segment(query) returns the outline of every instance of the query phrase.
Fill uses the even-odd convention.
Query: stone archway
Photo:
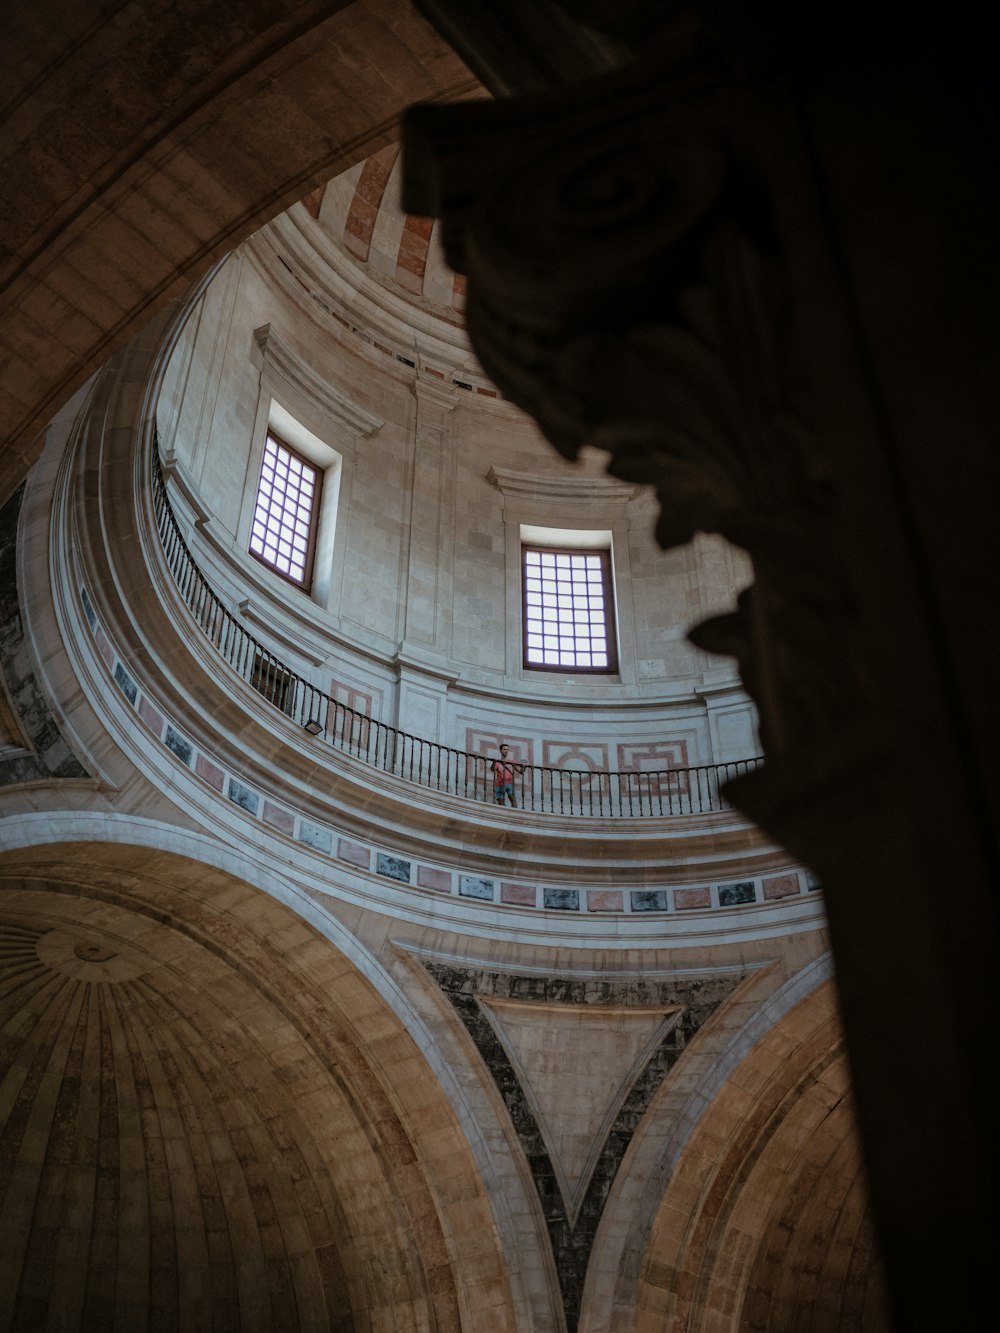
[[[117,844],[85,847],[63,843],[6,857],[0,899],[0,1004],[3,1026],[2,1094],[9,1110],[2,1136],[3,1285],[14,1328],[33,1328],[61,1318],[76,1326],[132,1326],[425,1331],[513,1327],[509,1291],[485,1193],[445,1097],[398,1019],[351,963],[319,932],[272,898],[224,873],[180,857]],[[474,1265],[476,1285],[461,1286],[461,1275]]]
[[[659,1207],[646,1250],[637,1289],[636,1333],[689,1333],[717,1326],[762,1333],[795,1328],[838,1329],[849,1325],[867,1333],[884,1333],[890,1327],[879,1254],[867,1199],[845,1053],[832,982],[827,981],[798,1004],[765,1035],[727,1081],[684,1150]]]
[[[5,28],[5,204],[0,204],[0,356],[6,368],[0,419],[0,496],[7,494],[35,454],[34,437],[72,392],[165,301],[185,298],[193,281],[259,226],[325,181],[394,140],[402,110],[413,102],[464,96],[479,85],[412,7],[361,0],[333,5],[305,0],[235,7],[210,1],[191,9],[160,0],[140,5],[77,4],[70,11],[53,0],[41,0],[9,18]]]

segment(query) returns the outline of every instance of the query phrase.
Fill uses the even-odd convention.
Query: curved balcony
[[[217,847],[268,886],[289,882],[289,893],[321,893],[391,917],[505,937],[546,938],[555,911],[562,941],[669,938],[678,941],[814,929],[823,912],[813,879],[726,802],[721,789],[727,778],[755,766],[755,759],[630,774],[527,765],[518,779],[520,810],[501,813],[493,803],[492,757],[422,739],[348,707],[255,637],[226,605],[238,583],[217,593],[196,559],[199,516],[172,509],[159,463],[155,421],[162,374],[176,331],[164,321],[117,358],[49,449],[28,490],[23,524],[25,566],[37,567],[39,535],[53,522],[59,530],[51,587],[38,580],[26,585],[26,612],[43,647],[47,690],[59,700],[85,765],[100,787],[77,799],[102,837],[108,799],[151,820],[147,837],[173,842],[175,825],[195,830],[199,848]]]
[[[475,801],[493,801],[492,759],[409,734],[348,707],[303,677],[260,641],[226,608],[192,556],[170,502],[159,456],[157,439],[152,452],[152,485],[157,525],[169,568],[185,603],[208,639],[231,668],[274,707],[322,743],[371,767],[429,789]],[[756,757],[693,767],[641,771],[584,771],[517,763],[513,791],[520,808],[542,813],[621,819],[707,814],[730,809],[723,793],[726,782],[752,771],[762,760]]]

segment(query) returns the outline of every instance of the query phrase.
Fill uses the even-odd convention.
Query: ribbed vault
[[[454,1122],[429,1072],[421,1079],[414,1046],[372,988],[318,932],[262,892],[192,862],[107,847],[45,849],[55,864],[7,866],[0,906],[0,1094],[8,1112],[0,1148],[0,1220],[4,1290],[12,1295],[13,1329],[44,1327],[393,1330],[476,1328],[483,1298],[455,1287],[464,1239],[435,1201],[437,1192],[463,1195],[478,1257],[490,1294],[489,1328],[509,1326],[498,1256],[489,1255],[490,1218],[474,1170],[455,1147]],[[439,1135],[448,1140],[447,1177],[427,1178]],[[422,1121],[412,1134],[394,1085]],[[363,1055],[356,1039],[359,1024],[372,1033]]]

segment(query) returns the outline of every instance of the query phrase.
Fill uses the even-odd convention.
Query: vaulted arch
[[[401,111],[412,102],[462,96],[479,87],[455,55],[408,5],[387,7],[372,0],[331,4],[288,0],[235,7],[214,1],[191,9],[160,0],[147,4],[73,7],[45,0],[9,15],[5,31],[5,86],[14,95],[5,112],[4,203],[0,205],[0,351],[6,364],[0,432],[12,471],[0,473],[0,493],[8,493],[24,462],[35,457],[34,436],[74,390],[164,302],[184,297],[195,279],[259,226],[317,186],[395,140]]]
[[[798,1003],[761,1038],[728,1079],[684,1149],[653,1223],[638,1285],[636,1329],[644,1333],[688,1333],[716,1327],[760,1330],[857,1328],[872,1333],[889,1329],[880,1259],[870,1219],[844,1049],[832,981],[825,982]]]
[[[509,1295],[484,1189],[442,1091],[400,1022],[359,971],[315,928],[268,895],[225,872],[171,853],[113,843],[85,847],[64,842],[4,858],[0,899],[4,1100],[11,1107],[4,1134],[5,1289],[12,1294],[13,1327],[38,1327],[50,1320],[165,1320],[169,1326],[193,1327],[210,1314],[218,1327],[399,1330],[512,1327]],[[455,1276],[474,1262],[482,1283],[459,1285]]]

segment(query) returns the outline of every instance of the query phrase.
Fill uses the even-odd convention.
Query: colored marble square
[[[494,882],[489,879],[467,875],[461,875],[459,885],[459,895],[484,900],[493,901],[494,895]]]
[[[711,907],[711,891],[709,886],[703,887],[678,889],[674,890],[674,905],[677,910],[685,910],[706,909]]]
[[[338,843],[337,855],[339,859],[367,871],[370,867],[370,850],[364,846],[343,838],[339,838]]]
[[[822,891],[822,886],[819,878],[810,871],[806,871],[805,874],[807,892]]]
[[[752,881],[745,881],[736,883],[719,886],[719,902],[722,907],[747,904],[756,902],[756,896],[755,887]]]
[[[424,866],[419,866],[417,872],[417,884],[421,887],[433,889],[450,893],[452,885],[452,876],[450,872],[435,868]]]
[[[666,890],[641,890],[639,891],[631,891],[630,895],[631,907],[632,912],[651,911],[664,911],[668,910],[667,894]]]
[[[410,880],[410,871],[411,863],[405,859],[380,852],[376,856],[376,870],[378,874],[394,880],[408,884]]]
[[[138,692],[136,684],[128,674],[121,663],[116,663],[114,670],[114,680],[130,703],[134,706],[136,702]]]
[[[763,879],[761,885],[764,900],[775,900],[799,894],[800,888],[798,875],[794,872]]]
[[[184,763],[190,766],[193,754],[193,746],[172,726],[168,724],[164,740],[165,745]]]
[[[138,710],[141,718],[157,738],[161,737],[164,719],[158,710],[144,696],[139,699]]]
[[[624,911],[624,900],[622,891],[598,890],[587,890],[587,909],[591,912],[614,911]]]
[[[99,624],[94,629],[95,640],[99,652],[109,669],[111,668],[114,660],[114,651],[111,645]]]
[[[535,907],[537,900],[537,889],[533,886],[503,883],[501,887],[501,902],[507,904]]]
[[[96,615],[89,596],[85,588],[81,588],[81,598],[87,620],[92,630],[96,627]]]
[[[228,795],[231,801],[252,815],[257,815],[260,799],[257,793],[236,779],[231,777],[229,782]]]
[[[332,848],[332,835],[330,831],[305,819],[300,819],[297,839],[315,850],[325,853],[330,853]]]
[[[546,887],[543,891],[543,904],[546,909],[553,910],[578,911],[580,903],[580,893],[577,889],[550,888]]]
[[[195,769],[197,775],[221,793],[224,786],[224,771],[204,755],[199,753],[196,760]]]
[[[263,808],[263,819],[277,829],[290,835],[294,832],[294,815],[286,809],[277,805],[265,798]]]

